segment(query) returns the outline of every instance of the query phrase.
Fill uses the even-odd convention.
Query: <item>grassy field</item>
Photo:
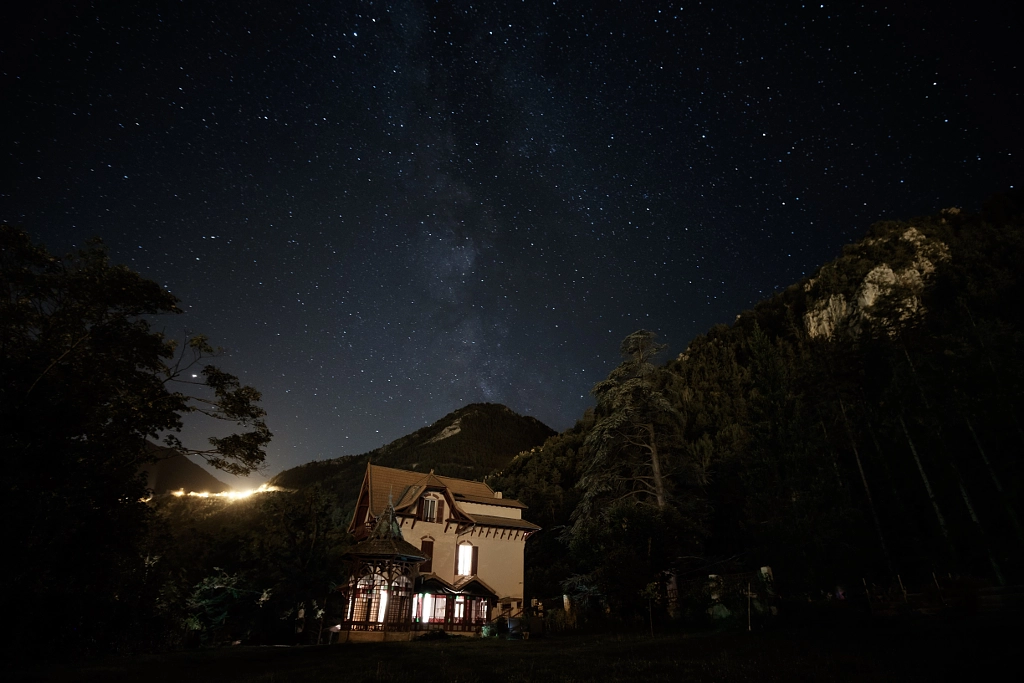
[[[522,641],[466,639],[382,644],[357,644],[294,648],[223,648],[95,662],[73,668],[38,668],[5,680],[176,682],[200,681],[268,683],[299,682],[414,682],[562,683],[600,681],[890,681],[983,680],[1010,664],[1022,631],[1012,620],[996,621],[944,622],[788,629],[760,633],[644,634],[574,634]]]

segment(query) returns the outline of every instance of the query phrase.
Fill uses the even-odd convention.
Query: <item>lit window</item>
[[[473,560],[475,547],[469,544],[459,545],[458,554],[458,575],[473,575]]]
[[[442,623],[445,621],[447,602],[445,596],[438,596],[428,593],[420,593],[414,601],[413,616],[413,620],[422,623]]]
[[[377,621],[383,623],[385,619],[388,598],[387,587],[380,587],[380,595],[378,611],[378,617]]]
[[[434,602],[434,595],[427,593],[429,594],[422,594],[422,599],[423,605],[421,615],[422,622],[430,622],[434,615],[434,611],[435,607]]]
[[[442,596],[435,596],[427,594],[424,601],[424,616],[429,616],[428,620],[432,623],[443,623],[445,619],[446,615],[447,600]]]

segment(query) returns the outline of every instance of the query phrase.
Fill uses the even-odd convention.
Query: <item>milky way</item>
[[[566,2],[314,2],[300,9],[278,2],[41,3],[4,18],[2,220],[19,225],[57,253],[98,234],[121,261],[180,296],[187,314],[157,323],[171,336],[201,331],[228,350],[221,365],[262,390],[275,440],[269,451],[269,473],[309,460],[366,452],[473,401],[499,402],[563,430],[593,403],[587,391],[616,364],[618,341],[636,328],[654,329],[678,354],[690,339],[815,270],[881,218],[906,218],[954,205],[976,210],[985,196],[1020,183],[1023,109],[1019,53],[1007,19],[940,3],[887,9],[881,4]]]

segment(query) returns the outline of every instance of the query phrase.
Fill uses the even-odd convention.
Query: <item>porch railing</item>
[[[378,632],[388,631],[393,632],[401,632],[410,631],[423,632],[437,630],[443,630],[447,632],[479,632],[487,621],[482,619],[463,619],[448,621],[430,621],[424,622],[414,621],[392,622],[388,623],[373,621],[345,621],[340,624],[342,630]]]

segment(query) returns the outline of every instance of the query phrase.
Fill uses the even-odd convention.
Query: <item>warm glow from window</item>
[[[434,599],[432,594],[423,594],[423,618],[428,621],[433,616],[434,606]]]
[[[386,613],[386,608],[388,597],[387,589],[382,587],[380,589],[380,599],[378,609],[378,622],[384,622]]]
[[[467,544],[465,545],[460,545],[458,553],[458,575],[470,575],[472,572],[472,562],[473,546]]]
[[[444,596],[440,596],[434,598],[434,613],[433,617],[436,622],[443,622],[446,617],[448,600]]]

